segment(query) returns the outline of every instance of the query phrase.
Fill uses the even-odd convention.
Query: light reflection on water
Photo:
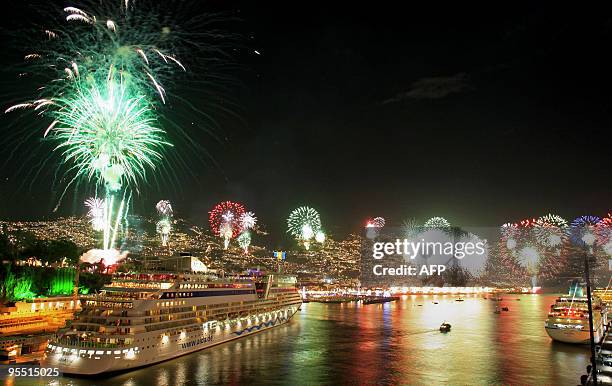
[[[446,295],[415,296],[402,296],[399,302],[370,305],[305,303],[289,324],[160,364],[105,379],[85,379],[63,378],[61,385],[165,386],[187,384],[364,384],[533,384],[576,385],[587,364],[589,347],[551,342],[543,327],[549,305],[553,303],[555,295],[506,295],[501,303],[511,311],[494,314],[495,302],[475,296],[465,298],[464,302],[456,302],[454,296]],[[437,330],[444,320],[452,324],[451,333],[443,334]],[[30,384],[19,381],[14,385]]]

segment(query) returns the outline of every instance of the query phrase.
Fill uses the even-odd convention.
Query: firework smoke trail
[[[169,200],[160,200],[156,205],[156,209],[161,219],[156,223],[156,231],[160,235],[162,246],[167,246],[169,235],[172,229],[171,223],[173,214],[172,206]]]
[[[85,205],[88,209],[87,216],[89,217],[92,228],[96,231],[101,231],[104,229],[105,219],[104,215],[105,207],[105,201],[101,199],[97,198],[90,198],[85,201]]]
[[[320,230],[316,232],[315,237],[315,241],[316,241],[321,244],[325,242],[326,237],[324,232]]]
[[[248,249],[251,243],[251,236],[250,229],[254,228],[257,222],[257,218],[254,213],[249,211],[242,214],[239,219],[240,225],[241,223],[242,233],[238,237],[237,241],[238,241],[240,247],[244,249],[244,253],[248,255]]]
[[[226,218],[224,222],[222,224],[220,228],[220,234],[221,236],[224,240],[224,249],[228,249],[229,243],[231,239],[234,235],[232,228],[232,219],[230,218]]]
[[[158,234],[160,234],[162,245],[163,246],[167,246],[169,235],[171,231],[172,228],[171,223],[168,219],[160,219],[156,224],[156,230]]]

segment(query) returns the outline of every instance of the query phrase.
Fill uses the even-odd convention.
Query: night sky
[[[443,216],[455,225],[492,226],[552,212],[570,218],[583,214],[605,215],[612,208],[611,147],[612,133],[612,13],[592,8],[509,4],[492,8],[450,7],[439,2],[430,8],[400,8],[393,2],[376,3],[302,2],[212,2],[197,8],[220,10],[243,21],[227,23],[227,28],[243,35],[235,59],[242,67],[232,72],[237,84],[230,92],[238,118],[219,114],[218,142],[206,134],[197,137],[210,152],[214,162],[190,162],[195,177],[181,176],[180,186],[146,186],[135,212],[153,213],[153,203],[164,197],[172,201],[178,214],[204,225],[208,211],[219,199],[242,200],[271,232],[269,243],[280,245],[288,213],[297,206],[308,205],[319,209],[324,226],[334,238],[359,230],[368,216],[384,216],[391,225],[412,216],[423,221],[432,216]],[[43,178],[31,187],[21,188],[11,160],[2,171],[0,218],[46,218],[55,204],[47,181]],[[22,8],[11,8],[2,16],[7,26],[26,21]],[[81,196],[78,205],[65,204],[55,215],[82,214]],[[19,62],[19,55],[4,55],[1,63]]]

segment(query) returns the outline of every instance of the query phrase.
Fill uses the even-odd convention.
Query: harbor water
[[[508,312],[494,313],[496,302],[474,295],[465,297],[459,303],[453,295],[405,295],[397,302],[366,305],[358,303],[331,304],[306,303],[288,324],[241,339],[153,366],[103,379],[61,378],[59,384],[72,385],[155,386],[236,384],[289,385],[338,384],[449,384],[453,385],[482,384],[517,384],[576,385],[585,370],[589,356],[589,347],[552,342],[543,328],[549,306],[554,302],[555,295],[508,295],[504,296],[499,305],[510,308]],[[58,385],[57,380],[30,380],[11,381],[15,385]],[[441,333],[438,328],[444,320],[452,325],[450,333]]]

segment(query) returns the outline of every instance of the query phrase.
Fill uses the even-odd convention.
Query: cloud
[[[451,94],[460,93],[469,87],[469,76],[465,73],[458,73],[454,75],[446,77],[434,77],[422,78],[414,82],[408,91],[400,93],[389,99],[382,102],[382,104],[395,103],[407,99],[421,100],[426,99],[438,99],[443,98]]]

